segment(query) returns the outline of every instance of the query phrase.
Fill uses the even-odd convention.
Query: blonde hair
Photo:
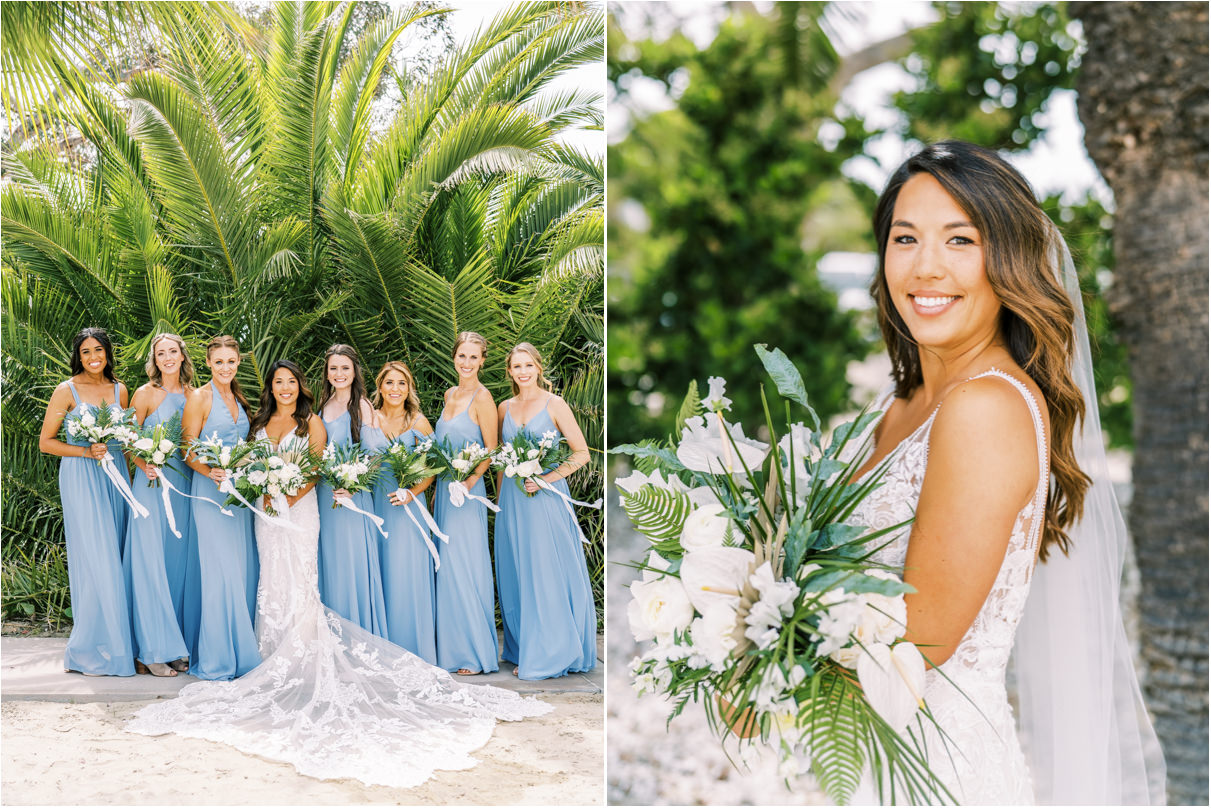
[[[153,384],[162,387],[162,373],[155,361],[155,350],[159,342],[165,339],[175,341],[182,355],[182,359],[179,371],[179,379],[183,387],[192,388],[195,373],[193,364],[182,338],[174,333],[162,333],[157,335],[152,339],[144,369],[146,374]]]
[[[206,345],[206,356],[208,360],[213,351],[220,348],[227,348],[235,351],[240,357],[240,350],[238,341],[230,335],[221,335],[213,337]],[[250,406],[237,381],[233,376],[230,386],[231,391],[243,406],[246,412],[250,410]]]
[[[469,331],[462,331],[456,337],[453,346],[451,354],[452,359],[456,358],[458,349],[462,344],[469,342],[480,346],[482,355],[486,358],[488,344],[485,338],[477,332]]]
[[[373,403],[376,409],[381,409],[383,400],[381,391],[385,378],[389,372],[396,371],[403,375],[408,386],[408,392],[405,398],[404,407],[407,425],[413,422],[420,412],[420,406],[414,376],[406,364],[401,361],[392,360],[385,363],[377,375],[375,381],[375,390],[373,398]]]
[[[539,368],[536,384],[542,389],[553,392],[553,387],[550,381],[543,375],[544,365],[541,355],[531,343],[525,342],[520,342],[510,350],[506,358],[506,373],[509,377],[512,392],[515,397],[521,390],[507,370],[515,353],[522,352],[528,354]]]

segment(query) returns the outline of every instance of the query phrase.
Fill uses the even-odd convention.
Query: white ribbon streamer
[[[582,543],[586,544],[590,543],[583,533],[573,510],[573,505],[597,509],[602,507],[603,501],[599,499],[592,503],[576,500],[565,494],[546,481],[539,477],[532,477],[535,483],[542,489],[556,494],[563,500],[563,504],[568,513],[572,516]]]
[[[183,538],[176,526],[175,515],[170,503],[169,491],[181,496],[192,499],[202,500],[213,503],[213,500],[184,493],[170,483],[163,467],[152,467],[157,469],[157,478],[161,483],[161,496],[165,512],[170,528],[177,538]],[[234,516],[231,511],[220,508],[221,512],[229,516]]]
[[[419,523],[411,511],[412,500],[407,505],[399,506],[404,508],[405,513],[418,529],[424,542],[434,561],[434,568],[436,572],[440,567],[440,559],[436,547],[429,536],[429,532]],[[406,489],[397,489],[397,495]],[[448,542],[448,538],[443,533],[443,537]]]
[[[420,508],[420,512],[430,531],[445,543],[449,545],[449,536],[442,532],[426,507],[422,504]],[[400,488],[394,492],[398,499],[403,500],[403,496],[405,492],[411,493],[406,489]],[[415,494],[408,504],[409,506],[414,502],[419,502]]]
[[[448,484],[448,490],[451,503],[456,507],[461,507],[466,499],[472,499],[481,502],[488,508],[494,512],[499,512],[499,507],[484,497],[475,494],[467,490],[461,482],[453,481]]]
[[[339,496],[334,495],[334,502],[339,505],[361,514],[368,518],[375,526],[384,538],[389,538],[388,534],[382,527],[384,520],[376,515],[361,509],[354,505],[351,497]]]
[[[148,509],[140,503],[134,495],[125,476],[116,468],[112,454],[107,451],[100,463],[102,470],[113,483],[123,498],[131,507],[139,517],[148,517],[149,513]]]
[[[170,530],[178,539],[182,538],[181,532],[177,529],[174,515],[170,500],[170,485],[161,485],[160,489],[163,508],[169,524]]]
[[[228,477],[219,485],[219,492],[228,494],[269,524],[290,529],[296,532],[303,532],[303,528],[285,519],[271,516],[254,506],[241,495]]]

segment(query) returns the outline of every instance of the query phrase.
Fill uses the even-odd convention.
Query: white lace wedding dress
[[[952,656],[936,670],[927,670],[925,700],[947,740],[925,719],[922,733],[930,767],[960,804],[1032,805],[1034,801],[1028,768],[1016,732],[1015,721],[1007,695],[1005,676],[1016,629],[1023,612],[1033,571],[1048,487],[1048,454],[1043,423],[1037,402],[1021,381],[995,369],[974,377],[995,376],[1012,384],[1024,397],[1035,425],[1040,477],[1033,499],[1017,515],[1002,565],[983,606]],[[849,521],[877,530],[913,518],[928,463],[929,437],[937,410],[892,452],[882,484],[858,508]],[[899,569],[904,566],[911,527],[896,532],[873,559]],[[879,799],[868,778],[853,804]],[[878,407],[885,411],[892,398],[888,394]]]
[[[476,763],[471,753],[489,740],[496,720],[517,720],[550,712],[551,706],[500,688],[464,684],[403,649],[354,625],[322,605],[319,597],[317,563],[319,520],[314,489],[283,515],[301,531],[256,521],[256,537],[260,566],[255,627],[262,663],[238,680],[199,682],[183,688],[177,698],[153,704],[138,712],[125,729],[147,735],[172,733],[223,742],[250,754],[291,763],[300,773],[321,779],[354,778],[371,785],[411,787],[427,781],[435,771],[468,769]],[[292,435],[285,440],[306,440]]]

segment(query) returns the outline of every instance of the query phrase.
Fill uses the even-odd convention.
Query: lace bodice
[[[1025,397],[1035,428],[1040,473],[1033,498],[1016,516],[1004,558],[986,600],[952,656],[936,670],[928,670],[925,701],[952,743],[944,745],[935,730],[927,736],[934,772],[957,787],[954,794],[967,804],[997,802],[1016,804],[1032,802],[1029,782],[1005,688],[1005,674],[1017,626],[1023,612],[1033,571],[1048,486],[1048,452],[1043,422],[1038,404],[1023,383],[1003,372],[994,369],[973,378],[995,376],[1011,384]],[[888,456],[883,483],[856,509],[849,522],[881,530],[914,517],[929,459],[929,437],[940,406]],[[905,563],[912,525],[888,535],[889,543],[875,554],[874,560],[901,569]],[[878,408],[885,410],[892,397],[887,393]],[[947,753],[956,758],[953,767]]]

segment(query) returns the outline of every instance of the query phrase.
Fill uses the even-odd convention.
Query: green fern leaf
[[[655,544],[658,551],[676,551],[682,527],[692,508],[688,496],[683,492],[646,486],[635,493],[623,495],[623,507],[636,530],[646,536]]]

